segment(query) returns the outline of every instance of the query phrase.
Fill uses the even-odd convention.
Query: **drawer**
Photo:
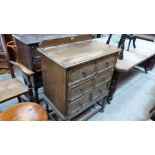
[[[91,94],[87,94],[78,99],[73,102],[71,102],[68,106],[68,114],[72,114],[76,112],[77,112],[83,108],[84,105],[85,107],[85,105],[90,103],[91,101]]]
[[[93,80],[89,80],[89,81],[82,83],[80,85],[73,87],[69,87],[68,92],[68,100],[71,101],[72,101],[87,93],[93,89]]]
[[[107,80],[111,80],[113,74],[113,70],[115,69],[112,68],[108,70],[99,75],[95,78],[95,87],[99,86],[106,82]]]
[[[107,93],[109,90],[110,82],[111,81],[107,82],[102,85],[98,87],[93,91],[91,96],[93,101],[94,100],[95,100]]]
[[[97,72],[101,72],[110,68],[114,66],[115,66],[116,60],[116,56],[112,55],[114,56],[111,56],[101,59],[97,61]]]
[[[76,68],[69,71],[68,76],[69,76],[68,81],[69,79],[69,84],[78,82],[88,78],[94,75],[95,75],[95,62],[87,64],[86,64],[79,67],[76,67]]]

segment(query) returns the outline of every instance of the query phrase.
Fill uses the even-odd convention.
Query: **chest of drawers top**
[[[40,48],[37,50],[40,51],[44,56],[48,58],[62,67],[66,69],[71,67],[85,63],[102,57],[116,53],[120,50],[119,49],[111,45],[104,44],[104,43],[99,40],[101,39],[96,39],[94,40],[89,40],[75,43],[63,45],[53,47],[43,48],[44,49]]]

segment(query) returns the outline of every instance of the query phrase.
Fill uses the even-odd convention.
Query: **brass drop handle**
[[[107,61],[106,66],[107,69],[109,67],[109,63]]]
[[[80,101],[79,104],[81,107],[82,109],[82,103]]]
[[[82,88],[81,89],[80,87],[80,91],[83,95],[84,91]]]
[[[82,72],[82,75],[85,79],[86,75],[86,72]]]

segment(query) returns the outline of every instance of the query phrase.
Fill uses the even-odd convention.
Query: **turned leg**
[[[97,34],[97,38],[101,38],[101,34]]]
[[[133,47],[136,48],[136,36],[133,40]]]
[[[155,110],[155,106],[148,112],[151,113]]]
[[[154,66],[155,62],[155,56],[152,57],[144,62],[142,65],[143,65],[145,72],[146,73],[150,70],[152,70]]]
[[[107,44],[109,44],[112,36],[112,34],[110,34],[106,43]]]
[[[148,69],[146,68],[144,69],[146,74],[148,73]]]
[[[132,39],[129,39],[129,41],[127,51],[131,50],[130,49],[130,46]]]
[[[112,81],[111,82],[109,94],[107,100],[107,102],[110,104],[111,99],[112,101],[113,95],[115,93],[117,86],[119,76],[119,72],[115,70],[113,74]]]
[[[100,106],[101,106],[100,112],[104,112],[104,108],[106,103],[105,100],[105,98],[103,98],[103,100],[99,102],[96,103]]]
[[[38,87],[36,87],[34,88],[35,94],[35,98],[37,103],[39,100],[38,91]]]
[[[118,44],[118,48],[121,48],[121,50],[119,54],[119,59],[122,60],[123,60],[123,57],[124,53],[123,53],[125,46],[126,34],[122,34],[121,38]]]
[[[152,70],[155,64],[155,56],[153,56],[150,61],[151,61],[150,70]]]
[[[103,107],[101,109],[100,112],[104,112],[104,109],[108,99],[107,98],[107,97],[103,99],[102,104],[101,106]]]
[[[24,82],[27,83],[28,89],[28,94],[29,100],[33,102],[34,100],[33,90],[31,81],[31,77],[27,77],[27,80]]]
[[[16,98],[18,98],[18,102],[21,103],[22,101],[23,100],[19,97]]]

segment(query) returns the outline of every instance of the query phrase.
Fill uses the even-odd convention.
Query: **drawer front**
[[[32,54],[32,59],[33,67],[34,71],[40,71],[41,69],[41,58],[38,51],[37,50],[38,46],[33,46],[31,47],[32,51],[31,50]]]
[[[86,79],[94,75],[95,73],[95,64],[94,62],[92,63],[86,64],[76,68],[69,71],[69,84],[78,82]]]
[[[86,82],[74,87],[69,87],[68,92],[68,100],[71,101],[72,101],[87,93],[93,89],[93,80],[90,80]]]
[[[111,56],[101,59],[97,61],[97,72],[101,72],[110,68],[114,66],[115,66],[116,60],[116,56],[112,55],[114,56]]]
[[[113,74],[113,70],[115,69],[112,68],[110,69],[109,70],[104,72],[96,77],[95,80],[95,87],[97,87],[101,85],[107,81],[107,80],[111,80]]]
[[[71,102],[68,106],[68,113],[69,115],[74,113],[77,112],[83,108],[84,105],[85,107],[85,105],[90,103],[91,101],[91,94],[87,94],[78,99],[73,102]]]
[[[92,100],[95,100],[107,93],[109,90],[110,82],[111,81],[107,82],[102,85],[98,87],[94,90],[93,91],[91,96]]]

